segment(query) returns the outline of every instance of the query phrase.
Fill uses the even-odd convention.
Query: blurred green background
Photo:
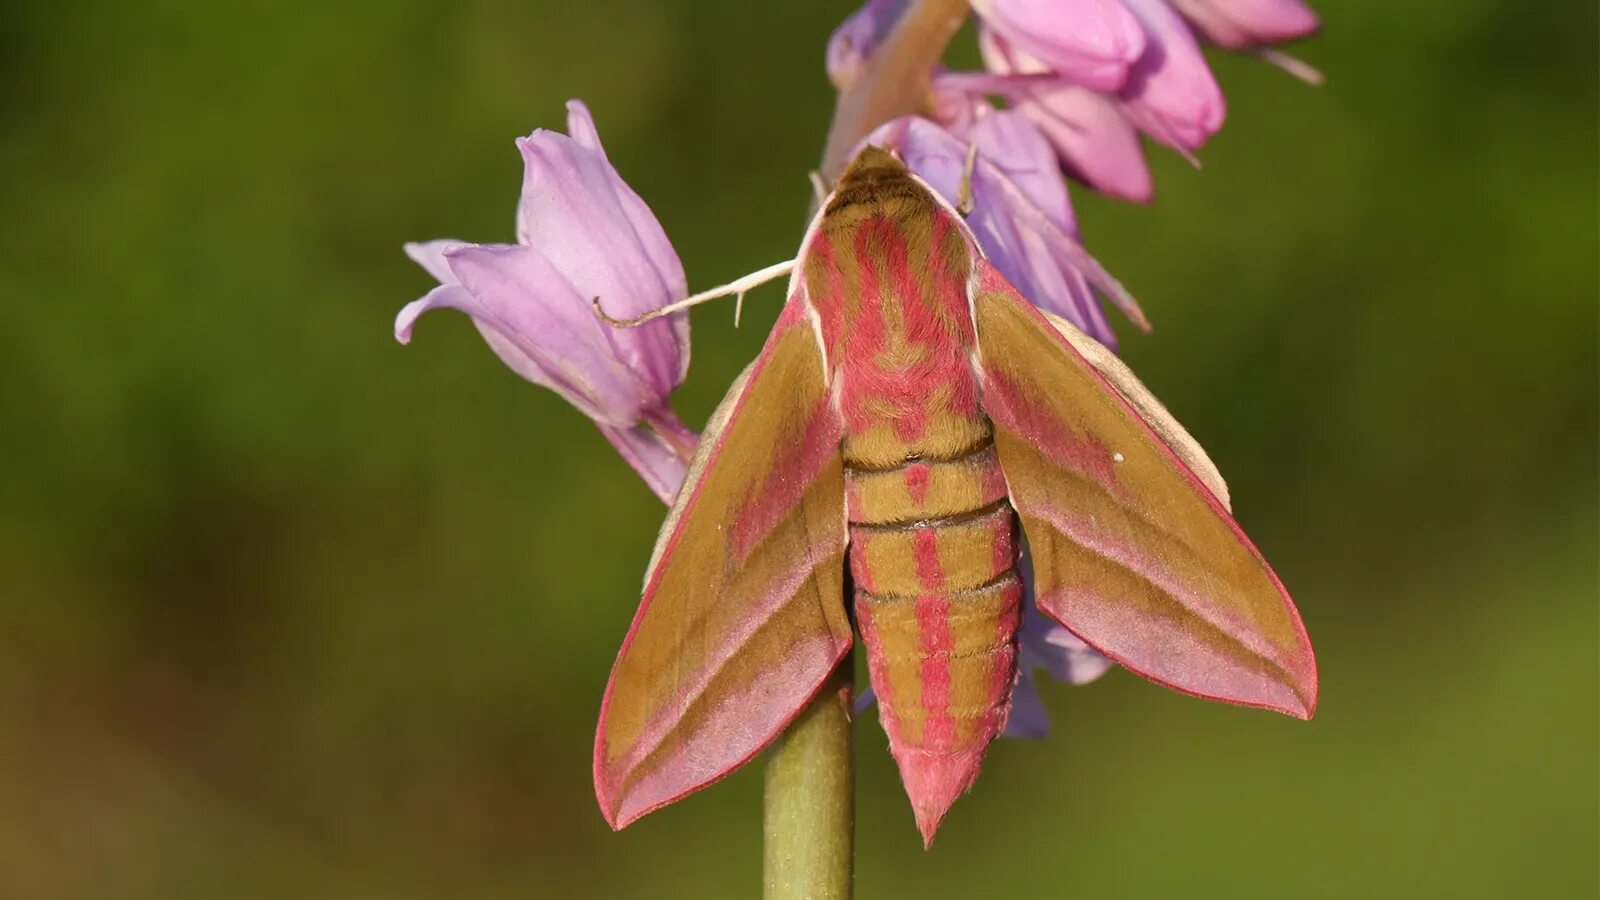
[[[0,7],[0,293],[0,897],[13,898],[753,897],[760,881],[759,766],[614,835],[593,804],[588,765],[598,700],[663,509],[581,416],[502,369],[462,316],[429,317],[408,349],[390,339],[393,313],[432,284],[399,244],[434,237],[508,241],[521,168],[513,137],[564,122],[562,100],[588,99],[615,163],[667,225],[695,287],[716,284],[793,252],[832,99],[820,69],[824,41],[850,2],[182,3],[12,2]],[[1044,687],[1055,730],[1046,742],[1002,744],[925,854],[874,718],[859,728],[860,897],[1570,898],[1597,894],[1597,716],[1597,23],[1594,3],[1326,1],[1324,35],[1299,50],[1330,77],[1313,90],[1254,60],[1213,55],[1232,115],[1197,171],[1156,150],[1158,202],[1141,208],[1076,193],[1089,245],[1142,299],[1158,330],[1124,334],[1129,362],[1207,446],[1231,482],[1239,516],[1296,594],[1322,661],[1323,702],[1312,723],[1184,699],[1116,671],[1089,688]],[[696,425],[758,347],[781,299],[769,288],[752,296],[740,331],[723,305],[696,313],[694,366],[678,409]]]

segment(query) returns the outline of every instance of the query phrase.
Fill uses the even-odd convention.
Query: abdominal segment
[[[881,469],[847,468],[852,571],[856,587],[855,611],[882,720],[925,839],[929,839],[948,807],[976,778],[986,747],[1004,727],[1016,674],[1016,641],[1022,587],[1016,571],[1017,524],[992,445],[984,440],[957,458],[940,460],[914,459],[896,467]]]

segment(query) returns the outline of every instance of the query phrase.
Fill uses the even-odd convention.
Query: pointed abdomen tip
[[[931,753],[910,749],[896,755],[903,782],[912,805],[916,822],[924,840],[925,848],[929,847],[942,820],[957,798],[973,785],[981,767],[985,748],[981,747],[975,750],[940,753]]]

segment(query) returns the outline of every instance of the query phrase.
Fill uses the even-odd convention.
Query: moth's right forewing
[[[1228,488],[1220,472],[1204,449],[1115,353],[1066,320],[1042,308],[1037,310],[1117,392],[1174,453],[1215,496],[1225,509],[1232,510]]]
[[[1316,705],[1317,679],[1314,655],[1298,613],[1275,574],[1229,514],[1216,489],[1190,463],[1178,433],[1157,424],[1129,372],[1121,385],[1094,364],[987,265],[974,299],[984,406],[993,421],[998,458],[1031,549],[1038,607],[1103,654],[1147,678],[1192,694],[1309,717]]]
[[[803,297],[791,298],[758,359],[733,387],[716,415],[659,539],[638,611],[611,674],[597,731],[594,764],[597,797],[608,821],[617,828],[726,775],[764,748],[812,697],[852,643],[843,601],[845,530],[843,467],[839,452],[842,424],[830,401],[820,348],[807,318]]]

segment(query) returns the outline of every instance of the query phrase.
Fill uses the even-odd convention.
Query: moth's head
[[[857,217],[878,212],[919,212],[936,203],[927,189],[898,157],[884,149],[869,145],[857,153],[838,181],[825,210],[826,214],[835,215],[847,210]]]
[[[882,186],[898,181],[910,179],[910,173],[905,164],[890,152],[876,146],[868,145],[857,153],[837,182],[836,190],[870,188]]]

